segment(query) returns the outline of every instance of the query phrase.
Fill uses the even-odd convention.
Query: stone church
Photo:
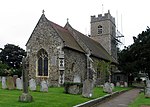
[[[92,78],[97,78],[97,62],[102,60],[107,62],[111,62],[112,66],[117,64],[116,56],[116,52],[113,39],[115,38],[115,32],[114,34],[115,28],[115,24],[114,19],[110,14],[109,12],[104,15],[105,16],[99,15],[98,17],[92,16],[91,17],[91,34],[89,37],[85,35],[78,31],[74,28],[67,22],[65,26],[63,27],[47,19],[44,13],[41,16],[37,24],[28,40],[26,44],[27,55],[29,59],[29,74],[30,78],[34,78],[38,83],[41,79],[45,79],[48,82],[49,86],[57,86],[64,83],[65,82],[83,82],[86,78],[87,70],[90,66],[91,67],[96,71],[92,74]],[[103,38],[105,39],[100,39]]]

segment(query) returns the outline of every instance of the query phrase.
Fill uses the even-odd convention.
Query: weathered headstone
[[[30,79],[29,82],[29,87],[31,91],[36,91],[36,83],[34,79]]]
[[[19,101],[22,102],[32,102],[33,101],[33,97],[28,93],[28,67],[29,65],[28,58],[22,58],[22,64],[23,68],[22,73],[23,77],[22,75],[23,79],[23,92],[21,96],[19,96]]]
[[[9,90],[15,89],[15,87],[13,77],[9,76],[7,79],[7,85]]]
[[[16,89],[21,90],[23,89],[22,80],[19,78],[17,78],[16,81]]]
[[[41,83],[40,91],[43,92],[48,92],[48,86],[46,81],[44,80],[42,80]]]
[[[71,94],[81,94],[82,92],[82,88],[78,85],[72,85],[68,87],[68,93]]]
[[[103,87],[103,91],[107,93],[112,93],[112,87],[110,83],[108,82],[106,82]]]
[[[7,88],[6,81],[6,77],[2,77],[2,89],[6,89]]]
[[[128,87],[128,83],[126,82],[124,82],[124,87]]]
[[[146,80],[146,82],[145,93],[145,97],[150,98],[150,80]]]
[[[82,96],[85,97],[89,97],[87,98],[92,97],[93,93],[93,81],[89,79],[86,79],[83,83],[83,87]]]
[[[112,90],[114,90],[114,84],[112,83],[110,83]]]
[[[124,87],[124,82],[122,81],[120,81],[120,87]]]
[[[0,83],[2,81],[2,77],[0,75]]]
[[[76,83],[81,83],[81,79],[79,75],[77,73],[75,76],[74,74],[74,78],[73,82]]]
[[[18,77],[18,75],[13,75],[13,79],[15,87],[16,87],[16,80]]]
[[[117,82],[116,85],[117,86],[119,87],[120,86],[120,82]]]

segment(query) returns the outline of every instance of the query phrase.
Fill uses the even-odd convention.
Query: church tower
[[[117,59],[117,51],[116,44],[117,46],[116,37],[116,31],[115,18],[111,16],[110,12],[109,11],[108,9],[108,13],[103,14],[105,15],[99,14],[98,17],[94,16],[91,16],[91,38],[96,41],[100,43],[113,58]]]

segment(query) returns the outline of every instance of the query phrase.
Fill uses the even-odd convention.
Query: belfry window
[[[98,34],[102,34],[103,32],[103,28],[100,24],[98,27]]]
[[[38,75],[36,76],[48,76],[48,56],[47,52],[43,49],[40,49],[37,54],[37,59],[38,57],[37,64],[38,67],[37,68],[37,73]]]

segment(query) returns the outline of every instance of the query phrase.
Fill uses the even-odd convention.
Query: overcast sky
[[[125,46],[127,46],[133,43],[133,41],[132,37],[137,35],[143,31],[146,30],[147,26],[150,26],[150,13],[149,15],[150,5],[149,7],[150,1],[148,0],[1,0],[0,3],[0,48],[3,48],[7,43],[12,44],[18,45],[22,48],[25,49],[25,45],[31,34],[39,19],[42,14],[42,10],[44,9],[45,10],[45,14],[48,19],[62,26],[66,25],[67,19],[68,18],[69,18],[69,22],[72,26],[73,27],[84,34],[90,34],[90,16],[92,15],[96,15],[108,12],[109,9],[111,14],[111,15],[116,18],[116,25],[119,31],[125,36],[123,40],[121,41],[123,42]]]

